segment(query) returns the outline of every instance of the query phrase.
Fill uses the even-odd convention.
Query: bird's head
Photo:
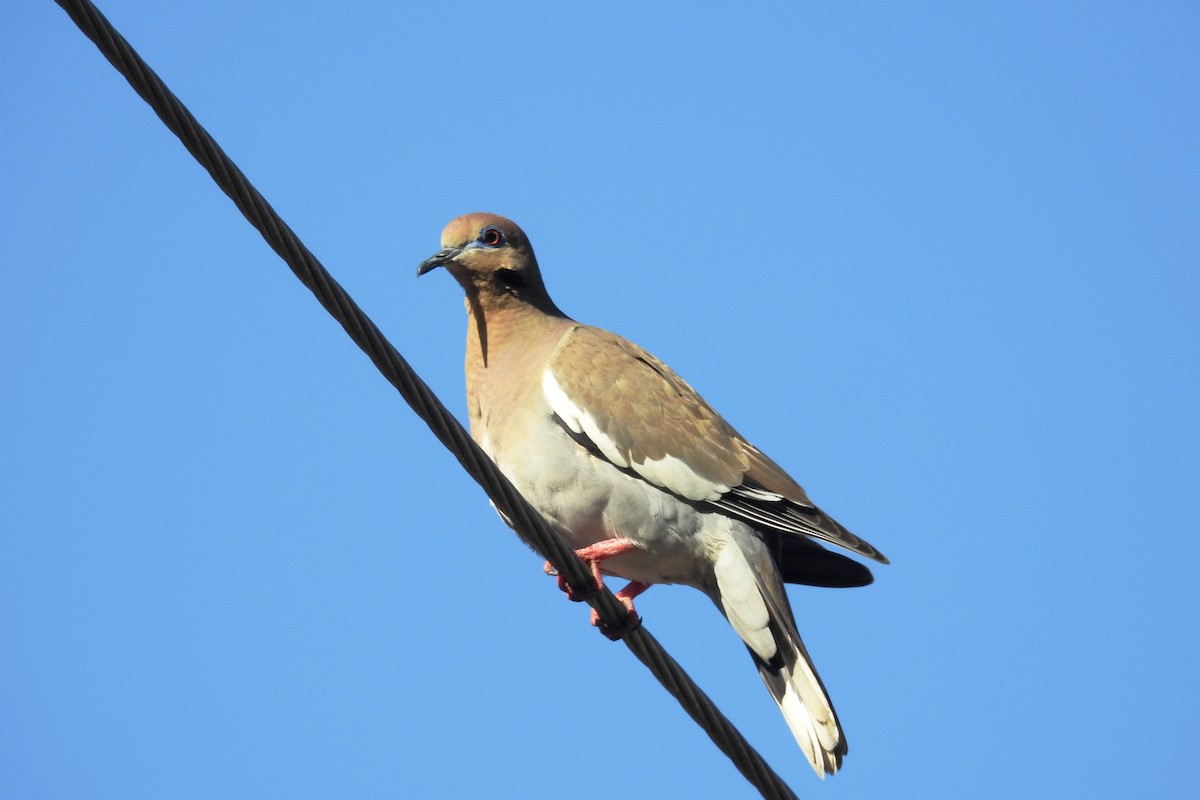
[[[502,216],[486,213],[472,213],[455,218],[444,228],[441,239],[442,249],[420,264],[417,275],[421,276],[439,267],[446,267],[469,294],[484,299],[514,297],[537,306],[553,308],[545,289],[534,253],[527,237],[517,224]]]

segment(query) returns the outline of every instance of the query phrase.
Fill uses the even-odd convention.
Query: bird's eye
[[[496,227],[488,227],[483,230],[480,235],[478,240],[483,244],[490,247],[497,247],[504,243],[504,236]]]

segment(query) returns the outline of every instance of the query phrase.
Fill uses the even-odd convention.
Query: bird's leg
[[[604,587],[604,583],[600,565],[604,560],[640,549],[639,545],[630,540],[622,538],[613,538],[598,542],[575,551],[577,556],[586,562],[592,570],[596,591]],[[557,576],[559,588],[567,594],[569,599],[576,601],[583,599],[547,561],[544,566],[545,573]],[[632,594],[630,599],[645,590],[644,587]]]
[[[634,606],[633,599],[650,588],[651,584],[646,584],[636,581],[632,581],[614,595],[616,598],[621,601],[631,616],[638,616]],[[599,613],[593,608],[591,611],[591,625],[599,627],[600,623]]]

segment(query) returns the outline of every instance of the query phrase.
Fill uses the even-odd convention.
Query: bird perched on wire
[[[444,266],[465,290],[468,317],[466,379],[471,434],[525,498],[594,570],[631,581],[617,596],[633,611],[633,598],[655,583],[685,584],[700,589],[715,603],[744,642],[792,732],[817,774],[836,773],[848,748],[837,716],[799,635],[784,585],[785,581],[823,586],[862,586],[873,580],[865,565],[821,547],[819,539],[885,564],[885,556],[817,508],[799,485],[774,462],[743,438],[668,366],[638,346],[610,332],[575,322],[558,308],[548,294],[528,238],[514,222],[495,214],[475,213],[456,218],[442,231],[441,250],[420,265],[418,276]]]

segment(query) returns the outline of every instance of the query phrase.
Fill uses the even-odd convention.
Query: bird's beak
[[[418,268],[417,275],[419,277],[437,268],[445,265],[451,262],[462,252],[462,248],[445,248],[421,263]]]

